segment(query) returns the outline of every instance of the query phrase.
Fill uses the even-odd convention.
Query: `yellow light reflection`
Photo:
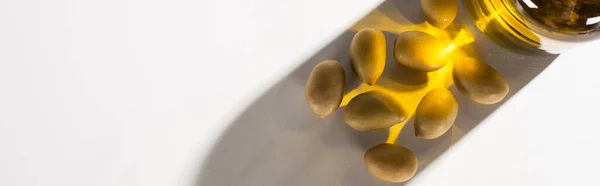
[[[436,71],[426,72],[427,78],[427,82],[423,85],[414,85],[404,84],[385,77],[380,77],[378,81],[372,86],[363,83],[349,92],[344,96],[340,107],[346,106],[352,98],[360,94],[370,91],[378,90],[391,96],[397,104],[404,108],[409,113],[409,117],[404,121],[393,126],[389,130],[389,134],[386,143],[395,143],[402,129],[414,114],[417,107],[422,98],[431,90],[437,88],[447,88],[453,84],[452,73],[452,69],[455,63],[464,53],[459,51],[461,47],[470,43],[474,42],[475,38],[468,30],[463,29],[459,30],[455,37],[451,39],[451,33],[447,30],[443,30],[433,26],[425,22],[420,24],[414,24],[406,19],[401,13],[394,9],[390,9],[389,6],[382,5],[351,27],[351,31],[358,31],[364,28],[373,28],[397,34],[408,31],[419,31],[427,33],[436,37],[448,45],[442,49],[428,50],[433,55],[437,53],[448,60],[444,66]]]
[[[365,83],[360,84],[359,86],[349,92],[344,96],[340,107],[346,106],[352,98],[360,94],[370,91],[379,90],[391,96],[397,104],[406,110],[409,114],[408,119],[401,123],[399,123],[390,128],[387,143],[393,143],[397,139],[400,132],[406,123],[413,115],[416,108],[423,96],[431,90],[435,88],[443,87],[446,88],[453,84],[452,75],[452,70],[454,62],[453,60],[449,60],[444,67],[435,71],[427,73],[428,80],[424,86],[416,87],[413,85],[407,85],[382,77],[374,85],[370,86]]]
[[[473,22],[477,25],[477,26],[482,28],[482,30],[486,30],[487,28],[487,27],[492,20],[499,18],[499,14],[498,12],[494,12],[490,14],[485,16],[480,17]]]
[[[461,29],[453,40],[450,42],[446,48],[442,49],[441,54],[444,57],[452,57],[456,58],[456,56],[448,56],[457,49],[463,46],[471,43],[475,41],[474,37],[471,33],[464,29]]]
[[[475,40],[475,38],[471,33],[464,29],[461,29],[454,39],[453,38],[452,44],[456,45],[455,46],[455,48],[459,48],[467,44],[473,43]]]

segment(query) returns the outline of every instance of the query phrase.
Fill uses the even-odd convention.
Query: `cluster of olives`
[[[407,110],[394,100],[394,95],[378,90],[367,91],[354,97],[348,102],[344,115],[344,122],[357,131],[369,131],[386,129],[403,122],[414,116],[415,136],[424,139],[433,139],[442,135],[450,129],[457,117],[458,109],[458,104],[451,92],[445,87],[429,88],[414,110]],[[473,101],[483,104],[493,104],[502,100],[509,91],[509,86],[502,76],[495,70],[481,61],[471,57],[465,56],[452,59],[454,65],[451,72],[453,81],[460,93],[464,95]],[[432,35],[418,31],[408,31],[397,35],[394,45],[393,55],[396,61],[405,67],[424,72],[434,72],[445,66],[450,59],[446,54],[448,45]],[[327,60],[318,64],[310,74],[306,87],[306,99],[309,106],[315,114],[322,118],[326,117],[336,112],[343,100],[346,81],[345,76],[345,71],[340,63],[335,60]],[[351,42],[349,53],[352,70],[361,81],[369,86],[376,85],[385,68],[386,58],[386,40],[384,35],[381,31],[371,28],[365,28],[356,33]],[[365,153],[364,160],[367,170],[374,176],[382,180],[393,182],[404,182],[413,177],[417,169],[417,158],[411,150],[396,144],[388,143],[382,143],[371,148]],[[457,12],[458,0],[422,0],[422,9],[428,23],[441,29],[445,28],[453,21]]]

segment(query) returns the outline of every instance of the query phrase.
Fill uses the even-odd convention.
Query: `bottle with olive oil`
[[[583,43],[591,41],[600,37],[600,0],[466,0],[466,5],[478,28],[497,43],[505,47],[514,51],[527,54],[538,53],[545,54],[543,53],[557,54],[565,51]]]

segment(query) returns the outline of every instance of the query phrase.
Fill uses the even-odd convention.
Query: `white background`
[[[1,0],[0,5],[0,186],[38,186],[123,185],[166,186],[195,184],[202,162],[223,131],[252,101],[382,1],[348,0],[314,0],[292,1],[258,0],[169,0]],[[597,71],[599,67],[597,54],[600,44],[596,42],[559,56],[554,63],[518,94],[455,145],[412,182],[418,185],[597,185],[596,170],[600,165],[598,108],[600,91]]]

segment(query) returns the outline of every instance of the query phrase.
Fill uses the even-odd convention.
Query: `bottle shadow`
[[[345,68],[347,79],[347,92],[359,84],[349,65],[348,48],[355,31],[356,26],[342,34],[267,91],[244,111],[229,127],[222,135],[201,166],[197,182],[198,186],[221,185],[267,186],[284,185],[342,185],[346,186],[379,185],[403,185],[411,182],[399,183],[390,183],[379,180],[369,174],[363,164],[363,153],[372,146],[385,142],[388,131],[359,132],[349,127],[343,120],[344,107],[339,109],[336,113],[324,119],[317,117],[306,105],[304,91],[306,81],[313,67],[321,61],[333,59],[338,60]],[[465,9],[461,9],[455,23],[468,29],[476,37],[475,42],[465,47],[478,50],[470,50],[470,55],[476,55],[503,75],[510,85],[511,90],[504,101],[508,100],[547,67],[558,56],[527,56],[513,53],[497,45],[480,32],[471,24]],[[505,102],[492,105],[483,105],[477,104],[460,95],[455,87],[449,88],[460,104],[459,115],[452,129],[442,136],[433,140],[424,140],[415,137],[412,121],[408,122],[398,138],[398,144],[411,149],[417,156],[419,166],[418,175],[455,143],[477,126],[488,116]],[[363,20],[378,20],[369,15],[356,24],[385,30],[388,50],[386,67],[383,76],[407,87],[419,87],[427,81],[427,76],[403,67],[394,60],[392,50],[395,36],[400,30],[386,30],[386,28],[394,28],[393,23],[407,18],[387,19],[384,28],[378,27],[382,22],[375,22],[372,26]],[[378,16],[402,16],[402,14],[380,14],[383,10],[387,11],[392,7],[398,7],[398,2],[414,5],[418,0],[391,0],[385,2],[373,12],[379,11]],[[396,23],[403,26],[411,23]]]

